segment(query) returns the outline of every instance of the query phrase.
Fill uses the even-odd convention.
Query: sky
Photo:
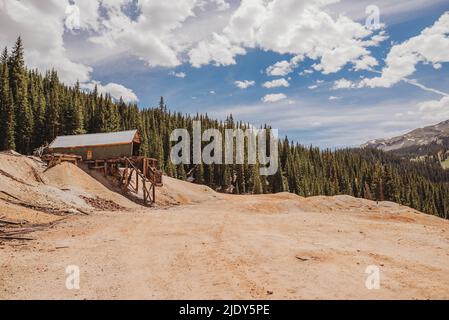
[[[26,64],[43,72],[54,67],[67,85],[80,81],[83,90],[90,91],[96,84],[101,93],[108,93],[114,98],[137,103],[141,108],[156,106],[163,95],[170,110],[194,114],[198,112],[222,119],[228,115],[256,126],[267,123],[292,140],[325,148],[357,146],[371,139],[392,137],[422,126],[431,125],[449,119],[449,0],[443,0],[207,0],[0,0],[0,46],[12,46],[19,35],[24,39]]]

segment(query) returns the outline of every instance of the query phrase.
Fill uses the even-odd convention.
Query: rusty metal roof
[[[49,148],[65,148],[82,147],[89,146],[108,145],[123,144],[132,142],[138,130],[130,130],[128,131],[124,131],[108,133],[104,133],[86,134],[78,135],[58,136],[49,146]]]

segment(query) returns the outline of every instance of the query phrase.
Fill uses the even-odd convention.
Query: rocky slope
[[[362,147],[371,147],[381,149],[385,151],[392,151],[400,149],[417,148],[422,147],[439,146],[443,148],[446,146],[449,141],[449,119],[436,125],[434,125],[416,129],[406,134],[388,139],[380,139],[372,140],[362,145]]]

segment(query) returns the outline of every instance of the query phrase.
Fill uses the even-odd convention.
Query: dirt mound
[[[0,156],[0,199],[9,203],[16,205],[33,209],[43,209],[54,212],[66,210],[75,206],[84,207],[88,208],[83,200],[74,195],[66,194],[64,191],[50,185],[47,185],[48,181],[43,174],[45,167],[35,161],[24,156],[18,156],[14,154],[2,153]]]
[[[82,189],[87,188],[93,188],[98,187],[99,182],[94,182],[89,176],[73,164],[67,162],[63,162],[45,171],[44,174],[48,179],[50,184],[52,184],[61,188],[70,188],[77,187]]]
[[[60,214],[86,212],[99,209],[97,205],[95,206],[81,197],[97,199],[96,203],[107,203],[105,210],[111,207],[114,202],[116,208],[127,209],[140,207],[118,193],[112,191],[75,165],[68,163],[62,163],[47,170],[46,165],[37,158],[23,156],[16,153],[2,152],[0,156],[0,199],[4,203],[10,203],[9,212],[16,207],[18,216],[22,211],[30,212],[25,209],[48,214]],[[21,212],[18,208],[24,208]]]
[[[42,167],[34,160],[30,158],[21,155],[17,153],[7,152],[0,152],[0,176],[4,176],[21,183],[34,186],[45,182],[40,173],[42,171]]]
[[[294,194],[285,192],[274,194],[250,195],[235,195],[219,193],[208,187],[164,176],[163,178],[164,186],[157,189],[156,204],[163,205],[174,205],[197,204],[218,200],[228,201],[232,205],[236,205],[236,210],[243,209],[249,212],[268,214],[279,214],[293,212],[299,212],[356,213],[366,213],[383,214],[378,217],[395,220],[401,220],[400,214],[422,214],[413,209],[391,202],[378,202],[354,197],[346,195],[302,197]]]
[[[60,217],[35,210],[8,202],[0,199],[0,220],[5,219],[19,223],[23,222],[28,223],[50,223],[60,219]]]
[[[44,174],[48,181],[48,184],[70,192],[86,198],[97,198],[105,200],[107,202],[115,202],[119,207],[128,208],[137,208],[139,206],[120,194],[111,190],[80,168],[68,162],[64,162],[47,170]]]
[[[192,204],[204,202],[219,199],[223,199],[225,195],[217,193],[209,187],[175,179],[170,177],[164,176],[163,179],[163,186],[156,189],[156,203],[160,205]]]
[[[375,214],[375,217],[379,217],[381,219],[401,220],[401,215],[409,214],[416,215],[424,215],[418,211],[408,207],[388,201],[378,202],[354,197],[346,195],[339,195],[335,196],[318,196],[301,199],[299,206],[303,211],[312,212],[341,213],[348,213],[361,214],[367,216],[371,213]],[[404,218],[406,221],[408,218]]]

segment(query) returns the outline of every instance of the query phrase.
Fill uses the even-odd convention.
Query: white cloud
[[[314,90],[316,89],[324,83],[324,80],[316,80],[315,84],[313,85],[308,86],[309,91],[310,90]]]
[[[324,7],[339,0],[275,0],[271,1],[257,0],[242,0],[239,6],[233,13],[228,24],[221,33],[215,33],[209,38],[201,42],[191,50],[189,54],[191,63],[196,66],[212,62],[219,65],[235,64],[234,56],[238,54],[244,54],[246,48],[258,48],[284,54],[310,58],[318,61],[314,68],[326,74],[339,71],[347,64],[362,61],[357,64],[357,68],[363,68],[367,64],[374,64],[364,57],[371,56],[368,47],[378,44],[382,37],[372,38],[378,34],[359,23],[355,22],[343,15],[333,18]],[[277,76],[283,76],[292,69],[287,59],[275,68],[276,72],[271,74]]]
[[[389,25],[401,22],[413,19],[422,11],[437,7],[448,0],[433,0],[429,1],[417,0],[398,0],[394,1],[388,0],[359,0],[355,1],[351,0],[342,0],[328,7],[333,11],[339,13],[343,13],[355,20],[360,21],[365,21],[367,17],[365,9],[370,5],[375,5],[380,8],[381,18],[382,22],[388,20]]]
[[[445,96],[438,100],[434,100],[422,102],[418,104],[419,110],[421,112],[423,119],[434,122],[438,122],[444,120],[449,119],[449,96]]]
[[[249,80],[245,80],[241,81],[235,81],[234,83],[238,88],[243,89],[247,89],[247,88],[255,85],[255,81]]]
[[[217,93],[213,90],[210,90],[209,92],[210,94],[214,94]]]
[[[277,102],[286,99],[287,97],[286,95],[282,93],[277,93],[279,94],[268,94],[264,96],[261,100],[265,103],[270,102]]]
[[[236,55],[242,55],[246,53],[246,51],[243,47],[234,44],[226,37],[213,32],[211,40],[207,41],[202,41],[194,48],[188,53],[192,66],[199,67],[213,61],[214,65],[219,66],[231,65],[236,63],[235,58]]]
[[[142,60],[149,66],[155,66],[172,67],[182,64],[179,55],[187,44],[179,42],[173,34],[181,28],[188,18],[196,16],[194,10],[200,6],[202,1],[194,0],[176,0],[168,1],[148,0],[139,2],[138,7],[140,14],[137,18],[133,19],[127,15],[123,8],[124,4],[130,4],[131,0],[117,0],[113,1],[101,1],[103,9],[107,14],[103,15],[98,34],[90,37],[90,41],[107,47],[111,50],[120,53],[124,50]]]
[[[356,86],[353,82],[344,78],[337,80],[334,83],[333,88],[334,90],[341,89],[346,89],[355,88]]]
[[[302,56],[297,56],[293,57],[290,61],[284,60],[277,62],[274,64],[268,67],[266,70],[267,75],[272,76],[284,76],[289,74],[298,66],[299,62],[303,60],[305,58]]]
[[[310,69],[307,69],[299,73],[300,76],[309,75],[307,74],[312,74],[314,71]]]
[[[281,79],[277,79],[270,81],[268,81],[262,84],[263,87],[266,88],[271,88],[284,87],[288,87],[290,86],[289,82],[285,79],[283,78],[279,78]]]
[[[382,71],[381,76],[369,79],[363,79],[360,86],[377,87],[389,87],[405,79],[416,71],[416,65],[419,63],[429,63],[438,69],[442,62],[449,62],[449,37],[448,33],[449,27],[449,12],[445,12],[432,26],[425,29],[420,34],[392,47],[386,59],[386,66]]]
[[[60,79],[67,84],[73,84],[78,80],[82,82],[90,80],[90,75],[92,68],[84,64],[75,62],[68,57],[64,43],[63,37],[65,30],[65,20],[67,3],[63,1],[22,1],[0,0],[0,45],[12,47],[18,35],[20,35],[24,41],[25,49],[25,59],[28,66],[32,68],[37,68],[43,72],[52,68],[57,69]],[[85,21],[81,18],[81,27]]]
[[[172,71],[168,74],[170,75],[178,78],[184,78],[186,77],[186,73],[182,72],[178,72]]]
[[[331,101],[342,99],[340,98],[342,97],[333,96],[331,96],[327,99]]]
[[[447,97],[443,97],[439,100],[426,101],[419,104],[419,110],[422,111],[439,110],[446,109],[446,111],[449,111],[449,97],[445,96]]]
[[[65,23],[66,28],[70,30],[80,29],[81,24],[80,21],[80,11],[79,7],[75,4],[71,4],[66,7],[65,14],[66,14]]]
[[[355,71],[366,70],[372,70],[372,68],[377,66],[378,65],[378,61],[374,58],[370,56],[363,56],[363,57],[359,59],[354,62],[354,69]]]
[[[94,90],[96,84],[97,89],[100,94],[110,94],[113,99],[118,100],[122,98],[124,102],[135,102],[139,101],[139,100],[135,93],[130,89],[122,85],[115,83],[110,83],[103,85],[97,81],[91,81],[93,82],[81,84],[80,86],[82,89],[86,89],[90,91]]]
[[[19,33],[23,36],[27,49],[26,59],[29,65],[43,70],[54,67],[58,70],[62,80],[72,83],[77,80],[84,82],[90,81],[91,67],[81,62],[85,58],[95,62],[95,56],[121,57],[131,55],[143,61],[149,66],[176,67],[187,60],[195,67],[211,63],[218,66],[236,64],[236,56],[246,54],[247,49],[257,48],[293,56],[291,60],[280,61],[267,69],[268,75],[283,76],[293,71],[305,57],[318,61],[314,69],[327,73],[336,72],[348,63],[353,63],[357,69],[375,65],[367,48],[379,41],[379,37],[359,23],[355,22],[344,16],[333,18],[325,7],[339,0],[243,0],[236,4],[223,0],[174,0],[170,1],[146,0],[135,2],[131,0],[77,0],[72,6],[66,1],[49,0],[42,2],[28,1],[1,0],[0,21],[0,44],[12,44]],[[83,48],[75,50],[75,54],[68,54],[64,43],[65,33],[73,33]],[[136,5],[137,16],[131,16],[125,8]],[[94,49],[95,54],[86,53],[86,48]]]

